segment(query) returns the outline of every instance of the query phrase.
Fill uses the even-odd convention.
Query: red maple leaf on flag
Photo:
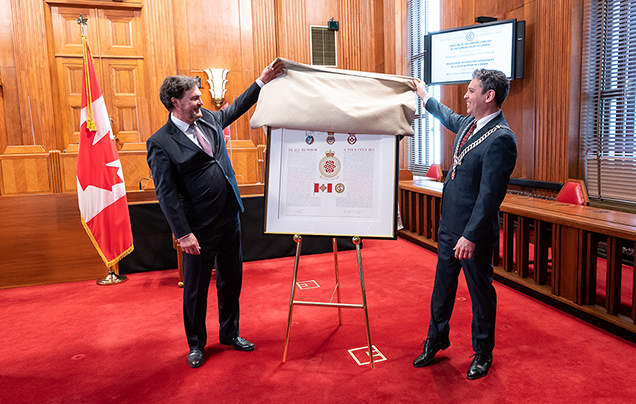
[[[118,173],[121,169],[120,162],[112,141],[110,132],[103,136],[98,140],[96,144],[93,144],[93,138],[98,134],[87,129],[81,133],[88,138],[86,142],[81,142],[82,147],[87,146],[91,147],[90,151],[86,153],[80,153],[78,156],[78,165],[92,168],[87,170],[78,171],[77,177],[83,191],[90,185],[106,190],[111,191],[113,185],[124,182]]]

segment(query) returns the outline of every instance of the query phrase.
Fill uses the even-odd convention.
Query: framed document
[[[396,238],[397,181],[398,165],[397,155],[398,137],[393,135],[380,135],[352,134],[268,128],[265,221],[265,233],[338,236],[358,236],[368,238]]]

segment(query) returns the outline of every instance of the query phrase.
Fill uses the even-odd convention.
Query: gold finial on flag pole
[[[81,13],[80,15],[76,20],[78,24],[81,28],[81,35],[84,36],[85,36],[85,27],[87,24],[88,19],[84,17],[83,16]]]
[[[86,80],[87,116],[86,123],[88,130],[95,132],[97,131],[96,125],[94,119],[92,107],[91,82],[88,68],[88,64],[87,60],[89,56],[89,52],[90,48],[88,45],[87,38],[85,34],[85,28],[89,19],[84,17],[81,13],[80,16],[76,18],[76,20],[81,29],[81,36],[82,40],[83,54],[85,59],[84,68],[85,82]],[[90,54],[91,59],[93,54]]]

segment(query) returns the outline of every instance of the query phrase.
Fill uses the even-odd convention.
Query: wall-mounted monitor
[[[471,81],[473,70],[484,68],[501,70],[511,80],[518,78],[523,78],[523,66],[525,46],[525,21],[518,21],[514,19],[504,20],[438,31],[429,33],[425,38],[424,81],[428,84],[434,85],[467,83]]]

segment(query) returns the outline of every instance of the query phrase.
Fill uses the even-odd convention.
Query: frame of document
[[[396,213],[397,209],[398,137],[394,135],[356,134],[268,128],[265,222],[265,233],[340,236],[356,236],[368,238],[396,238],[397,232]]]

